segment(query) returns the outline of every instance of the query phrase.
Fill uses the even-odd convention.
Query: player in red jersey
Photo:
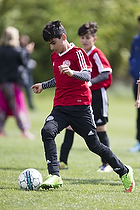
[[[46,160],[49,174],[46,180],[41,184],[41,188],[46,189],[53,188],[57,188],[63,185],[63,182],[59,174],[59,165],[57,159],[57,151],[56,147],[55,138],[63,129],[70,125],[74,131],[83,137],[89,149],[93,152],[97,154],[102,158],[106,159],[113,169],[120,177],[123,183],[124,187],[127,192],[133,191],[135,184],[133,178],[133,169],[129,166],[125,166],[113,153],[110,148],[101,143],[98,139],[91,107],[91,92],[88,86],[88,82],[90,79],[91,69],[90,62],[87,55],[85,51],[68,42],[65,29],[60,21],[52,21],[45,26],[43,30],[43,36],[44,40],[48,43],[53,51],[51,58],[53,64],[54,78],[48,81],[41,83],[34,84],[31,88],[35,93],[39,94],[44,89],[56,86],[54,101],[54,105],[53,109],[50,114],[46,119],[45,123],[41,131],[42,139],[44,146]]]
[[[90,86],[92,93],[92,106],[94,114],[95,123],[97,127],[97,134],[101,142],[105,145],[109,147],[109,139],[106,130],[106,124],[108,121],[108,104],[107,91],[106,91],[111,84],[112,82],[112,69],[106,57],[100,49],[95,46],[95,43],[97,39],[96,33],[98,28],[96,22],[91,21],[81,26],[78,31],[78,35],[80,36],[80,41],[83,48],[86,52],[89,57],[90,61],[92,65],[92,71],[91,75]],[[74,132],[69,126],[66,130],[64,140],[61,146],[60,153],[60,158],[59,165],[60,169],[68,169],[68,156],[73,143],[74,136]],[[102,163],[101,167],[97,170],[100,172],[110,172],[113,170],[112,169],[105,159],[101,159]]]

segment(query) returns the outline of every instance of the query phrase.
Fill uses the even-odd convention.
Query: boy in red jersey
[[[78,34],[80,37],[80,41],[83,48],[86,52],[89,57],[90,61],[92,65],[92,70],[90,84],[90,88],[92,92],[92,106],[94,114],[95,123],[97,127],[97,134],[99,138],[100,141],[105,145],[109,147],[109,139],[107,135],[106,128],[106,124],[108,121],[108,102],[107,93],[106,91],[111,84],[112,82],[112,70],[110,65],[106,57],[101,50],[96,47],[95,43],[97,39],[96,33],[98,28],[96,22],[91,21],[82,25],[78,30]],[[60,151],[60,155],[59,168],[62,169],[68,169],[67,160],[68,162],[68,156],[73,143],[74,136],[74,132],[69,126],[66,130],[65,134],[64,141],[62,144]],[[102,160],[101,158],[102,164],[102,166],[97,170],[100,172],[110,172],[113,170],[104,158]]]
[[[123,183],[126,192],[130,192],[134,190],[135,184],[133,177],[133,169],[129,166],[125,166],[113,153],[110,148],[101,143],[98,139],[91,107],[91,92],[88,86],[88,82],[90,79],[91,68],[89,59],[85,51],[68,42],[65,29],[60,21],[52,21],[45,26],[43,30],[43,36],[44,40],[48,43],[53,51],[51,58],[53,64],[54,78],[48,81],[41,83],[34,84],[31,88],[35,93],[39,94],[44,89],[56,86],[53,109],[50,114],[46,119],[45,123],[41,131],[43,144],[44,144],[45,155],[49,174],[46,180],[41,184],[41,188],[46,189],[53,188],[57,188],[63,185],[63,182],[59,174],[59,165],[57,159],[57,152],[55,140],[56,135],[62,131],[62,130],[70,125],[74,131],[83,137],[89,149],[93,152],[97,154],[102,158],[105,158],[110,165],[113,169],[120,177]]]

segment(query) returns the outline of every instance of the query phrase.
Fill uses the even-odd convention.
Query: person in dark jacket
[[[25,66],[27,61],[19,44],[19,30],[14,27],[9,26],[4,30],[2,36],[1,35],[0,57],[0,136],[5,136],[4,126],[8,116],[14,116],[16,120],[17,125],[19,128],[23,137],[26,137],[30,139],[34,139],[34,135],[29,131],[30,125],[29,117],[28,116],[28,112],[25,100],[22,83],[22,75],[20,71],[20,66]]]
[[[139,33],[133,37],[133,42],[132,40],[130,55],[129,60],[130,72],[131,77],[132,75],[133,81],[133,90],[135,101],[137,98],[137,92],[138,88],[137,81],[140,77],[140,17],[139,15],[137,19],[138,21]],[[136,136],[137,142],[134,146],[129,149],[130,152],[139,152],[140,150],[140,109],[137,109],[136,126]]]

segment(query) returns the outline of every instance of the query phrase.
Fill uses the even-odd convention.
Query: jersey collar
[[[96,47],[94,44],[88,53],[87,51],[87,53],[88,57],[91,53]]]
[[[69,51],[75,46],[74,43],[70,43],[70,45],[71,45],[69,49],[68,49],[62,53],[57,54],[60,56],[63,56],[65,54]]]

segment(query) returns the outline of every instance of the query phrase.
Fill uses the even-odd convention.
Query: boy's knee
[[[53,139],[55,138],[58,132],[58,128],[56,124],[57,123],[52,122],[49,122],[45,123],[45,124],[41,131],[42,139],[44,141],[48,140]]]
[[[89,136],[86,140],[87,145],[90,151],[94,152],[94,153],[98,154],[98,153],[100,149],[100,145],[101,143],[98,139],[97,135],[91,135],[93,136]]]

